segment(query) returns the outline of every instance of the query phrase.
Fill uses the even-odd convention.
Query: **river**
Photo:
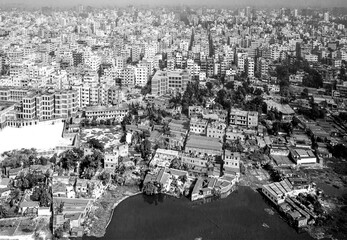
[[[238,239],[291,240],[304,240],[313,239],[306,233],[299,234],[284,221],[277,213],[271,215],[264,210],[269,207],[260,194],[247,187],[239,187],[238,190],[229,195],[227,198],[209,203],[198,205],[185,198],[178,199],[163,195],[151,197],[140,194],[129,198],[119,204],[114,211],[113,217],[107,229],[106,234],[103,238],[87,237],[83,237],[83,240],[117,239],[122,240],[130,239],[132,240],[139,239],[143,240],[148,239],[170,239],[174,240],[183,239],[214,239],[218,240],[225,239]]]

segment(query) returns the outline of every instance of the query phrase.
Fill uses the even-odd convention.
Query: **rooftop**
[[[222,151],[222,145],[219,141],[218,139],[207,137],[194,135],[190,135],[188,138],[186,145],[186,148],[197,148],[213,150],[218,151]]]

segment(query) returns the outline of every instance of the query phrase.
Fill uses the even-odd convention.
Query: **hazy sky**
[[[196,5],[200,4],[214,6],[212,5],[238,6],[236,7],[250,5],[248,6],[281,7],[281,6],[288,7],[297,7],[297,8],[310,6],[319,7],[347,7],[347,0],[0,0],[0,5],[4,3],[8,3],[15,4],[13,3],[26,4],[22,6],[30,6],[34,7],[41,6],[59,6],[63,7],[72,6],[80,4],[94,6],[116,5],[141,4],[153,4],[157,5],[162,4],[192,4]]]

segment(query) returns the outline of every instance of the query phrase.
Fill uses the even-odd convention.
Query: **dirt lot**
[[[249,163],[246,167],[245,174],[243,175],[241,175],[239,184],[243,186],[249,186],[253,188],[253,189],[257,189],[261,187],[264,184],[266,184],[270,182],[270,176],[268,172],[260,167],[258,168],[255,167],[250,164]]]

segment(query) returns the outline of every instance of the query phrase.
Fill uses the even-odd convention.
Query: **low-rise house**
[[[83,237],[84,230],[83,227],[73,227],[70,232],[70,236],[73,237]]]
[[[129,154],[129,148],[128,144],[125,143],[125,144],[118,145],[117,148],[119,155],[119,156],[123,157],[127,157]]]
[[[262,193],[271,201],[276,205],[278,205],[285,202],[285,199],[288,194],[292,192],[293,188],[293,187],[290,182],[287,179],[280,182],[270,183],[272,184],[267,184],[262,186]]]
[[[41,217],[47,216],[51,216],[52,214],[50,210],[50,207],[39,207],[38,210],[38,216]]]
[[[52,190],[53,197],[67,197],[67,195],[66,184],[64,183],[59,182],[54,184],[53,183]]]
[[[75,187],[75,190],[77,194],[87,194],[88,192],[88,181],[90,180],[84,179],[77,179]]]
[[[7,171],[8,175],[9,178],[11,179],[15,179],[23,169],[24,168],[20,167],[18,168],[10,169]]]
[[[188,116],[190,117],[198,115],[201,115],[203,112],[204,108],[201,106],[189,106],[188,109]]]
[[[187,165],[190,170],[192,170],[196,167],[205,168],[207,168],[209,164],[212,160],[213,158],[206,156],[202,156],[186,153],[182,153],[181,158],[182,163]]]
[[[74,187],[71,185],[67,185],[66,188],[66,197],[69,198],[75,198],[76,196],[76,192],[74,191]]]
[[[179,150],[179,151],[183,149],[185,138],[186,135],[184,135],[180,133],[176,134],[177,133],[170,133],[169,140],[169,149],[175,150]]]
[[[234,177],[223,176],[222,178],[208,177],[199,177],[196,182],[192,191],[191,198],[192,202],[197,200],[214,196],[216,196],[220,193],[220,197],[225,197],[229,195],[235,188],[236,182],[236,178]]]
[[[270,155],[284,156],[288,156],[290,152],[287,146],[282,144],[272,144],[270,151]]]
[[[202,191],[204,180],[204,178],[203,177],[199,177],[196,182],[192,191],[191,196],[191,200],[194,201],[201,199],[205,197]]]
[[[265,102],[267,107],[267,111],[277,111],[280,115],[281,116],[281,120],[285,122],[291,122],[295,114],[294,110],[287,104],[281,104],[274,101],[270,99],[271,100],[267,100],[263,101]]]
[[[166,170],[166,168],[160,168],[160,169],[157,176],[156,177],[156,182],[161,184],[163,193],[164,192],[169,192],[170,190],[170,185],[172,181],[171,176]]]
[[[68,184],[73,184],[75,183],[75,179],[72,178],[68,176],[53,176],[52,181],[53,185],[58,183],[62,183],[67,185]]]
[[[28,216],[37,215],[39,206],[39,202],[36,201],[24,200],[20,203],[18,212],[24,215]]]
[[[163,133],[156,130],[151,132],[149,138],[147,139],[151,142],[152,146],[156,146],[155,145],[160,143],[161,141],[162,143],[163,137]]]
[[[226,123],[228,112],[228,111],[221,109],[204,109],[201,114],[203,119],[209,120],[223,122],[221,123]]]
[[[11,179],[9,178],[1,178],[0,181],[0,189],[2,189],[7,188],[9,184]]]
[[[53,223],[53,229],[55,229],[67,220],[66,216],[67,216],[71,215],[75,222],[74,226],[78,226],[78,224],[80,228],[82,224],[85,220],[85,218],[92,207],[93,202],[91,199],[73,198],[75,199],[65,198],[58,198],[58,197],[53,199],[53,203],[55,207],[59,206],[63,203],[63,209],[62,214],[54,214],[55,218],[55,220]],[[75,220],[76,220],[76,213],[78,217],[76,222]]]
[[[157,149],[155,154],[153,158],[150,163],[150,166],[169,167],[171,163],[172,160],[179,157],[179,153],[178,151],[162,149],[158,148],[160,149]]]
[[[312,142],[310,138],[305,134],[301,133],[303,134],[296,134],[296,132],[293,136],[295,142],[294,146],[296,147],[303,148],[311,148]]]

